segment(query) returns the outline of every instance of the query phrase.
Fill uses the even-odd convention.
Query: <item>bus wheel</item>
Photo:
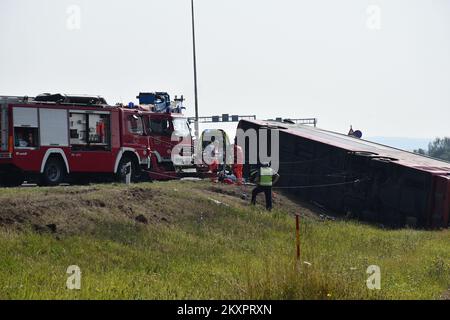
[[[64,163],[60,159],[56,158],[50,158],[47,162],[45,166],[44,171],[41,176],[41,184],[47,186],[56,186],[63,182],[65,178],[66,174],[66,169]]]

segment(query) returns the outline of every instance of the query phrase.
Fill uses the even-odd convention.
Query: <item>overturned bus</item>
[[[349,136],[304,125],[271,121],[241,120],[237,128],[244,130],[253,129],[258,132],[257,137],[260,141],[259,129],[267,129],[269,133],[276,130],[279,137],[279,172],[281,176],[277,187],[304,200],[311,202],[336,213],[392,227],[401,227],[406,225],[427,228],[446,228],[449,224],[450,200],[450,163]],[[244,176],[249,174],[252,166],[249,162],[249,151],[254,143],[247,139],[244,144],[245,155]],[[272,148],[271,139],[267,139],[269,153]]]

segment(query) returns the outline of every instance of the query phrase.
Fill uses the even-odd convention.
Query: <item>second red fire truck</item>
[[[187,119],[180,112],[174,113],[169,110],[162,112],[153,112],[147,108],[139,106],[108,105],[103,98],[96,96],[79,96],[55,94],[43,94],[35,98],[21,97],[0,97],[0,183],[4,186],[19,186],[25,181],[35,182],[41,185],[57,185],[66,181],[86,178],[90,176],[113,176],[121,180],[126,173],[127,165],[131,164],[131,175],[133,180],[171,177],[180,168],[192,166],[192,156],[187,152],[180,152],[174,164],[172,153],[173,148],[182,141],[188,141],[181,148],[191,148],[191,133]]]

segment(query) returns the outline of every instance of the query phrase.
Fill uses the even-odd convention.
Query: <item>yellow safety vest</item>
[[[273,181],[273,169],[269,167],[263,167],[261,168],[260,169],[260,180],[259,185],[262,186],[272,186]]]

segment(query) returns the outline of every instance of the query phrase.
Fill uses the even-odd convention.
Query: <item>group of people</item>
[[[221,181],[229,181],[241,185],[243,182],[243,153],[242,149],[236,142],[230,146],[233,151],[233,162],[231,165],[231,172],[227,172],[225,162],[223,158],[223,150],[219,150],[219,144],[214,135],[211,138],[211,143],[207,145],[203,152],[203,158],[205,162],[209,167],[209,171],[211,172],[213,181],[217,178]]]
[[[243,182],[243,171],[244,157],[242,148],[235,142],[230,146],[233,151],[233,163],[231,164],[232,172],[226,172],[226,166],[223,162],[222,170],[219,170],[223,153],[219,149],[219,145],[214,136],[211,139],[211,143],[203,150],[203,157],[205,161],[209,166],[209,170],[212,174],[211,179],[215,181],[217,179],[220,181],[225,183],[241,185]],[[272,195],[272,187],[278,180],[280,176],[271,167],[270,162],[265,162],[260,164],[259,168],[252,170],[250,174],[250,182],[256,183],[256,187],[252,191],[251,205],[256,205],[256,199],[258,194],[263,192],[265,194],[266,208],[267,210],[271,211],[273,206]]]

